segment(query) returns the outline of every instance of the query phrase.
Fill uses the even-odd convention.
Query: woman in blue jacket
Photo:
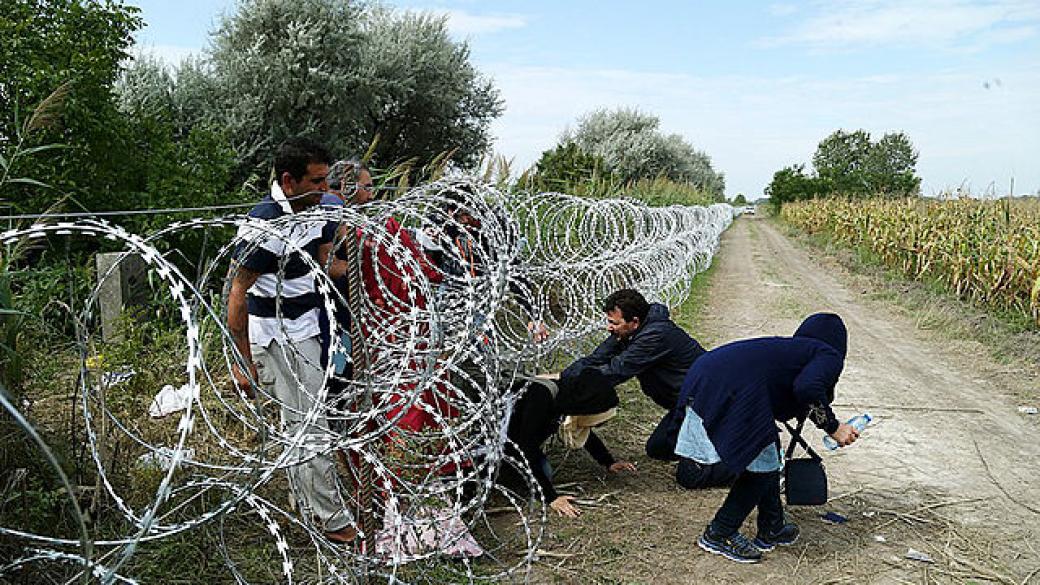
[[[797,525],[785,521],[780,496],[780,472],[779,435],[775,422],[806,416],[843,446],[854,442],[859,434],[851,426],[837,421],[830,407],[834,397],[834,389],[843,368],[847,345],[847,330],[838,315],[822,313],[807,317],[792,337],[773,337],[742,340],[719,347],[701,356],[688,371],[677,404],[687,410],[675,449],[675,454],[705,465],[719,463],[738,476],[725,501],[697,542],[702,549],[741,562],[757,562],[765,551],[796,542],[799,532]],[[738,531],[752,510],[758,507],[757,537],[752,542]]]

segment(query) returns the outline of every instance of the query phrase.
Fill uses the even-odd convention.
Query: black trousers
[[[780,494],[780,472],[759,473],[744,471],[735,480],[722,506],[717,512],[710,525],[712,534],[721,537],[727,537],[737,532],[753,509],[758,508],[757,525],[759,535],[768,535],[776,533],[783,527],[785,522]]]
[[[663,461],[674,461],[680,459],[674,453],[678,435],[685,417],[685,409],[675,408],[666,413],[649,437],[645,447],[647,456],[653,459]]]
[[[685,489],[701,489],[731,486],[737,476],[720,463],[710,464],[703,464],[684,457],[678,457],[679,461],[676,471],[676,482]]]
[[[700,489],[727,486],[733,483],[736,476],[720,464],[702,464],[674,454],[679,432],[685,418],[685,409],[675,407],[665,415],[648,438],[645,449],[648,457],[662,461],[679,461],[676,473],[676,481],[682,487],[688,489]]]

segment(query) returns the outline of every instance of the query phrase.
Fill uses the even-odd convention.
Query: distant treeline
[[[839,129],[820,142],[812,158],[813,171],[807,171],[804,164],[796,164],[777,171],[765,191],[774,210],[778,210],[786,203],[798,200],[834,196],[861,198],[880,196],[900,198],[918,194],[921,180],[916,174],[916,166],[919,154],[908,137],[902,132],[886,134],[878,140],[872,140],[870,133],[864,130],[849,132]]]

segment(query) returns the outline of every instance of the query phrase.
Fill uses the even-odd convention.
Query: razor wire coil
[[[691,278],[708,267],[734,214],[730,206],[652,208],[627,199],[590,200],[559,193],[506,192],[463,175],[416,186],[401,198],[358,207],[318,208],[268,221],[240,215],[179,221],[144,237],[95,217],[39,224],[0,233],[0,243],[61,238],[111,241],[141,258],[178,314],[183,340],[183,371],[174,373],[194,396],[184,410],[166,420],[141,422],[142,412],[114,407],[129,398],[87,362],[105,348],[95,325],[102,283],[114,273],[102,274],[75,321],[81,356],[78,397],[92,468],[117,520],[102,527],[85,521],[71,485],[66,491],[82,529],[79,534],[46,534],[0,524],[0,536],[21,544],[21,557],[0,565],[0,576],[51,569],[89,582],[134,583],[132,559],[142,546],[207,526],[216,531],[227,570],[237,583],[252,582],[226,532],[233,526],[258,526],[269,536],[284,582],[298,582],[302,564],[325,583],[433,582],[444,569],[466,582],[490,582],[526,574],[540,542],[545,516],[538,485],[526,464],[507,453],[509,415],[525,386],[516,382],[561,355],[576,355],[602,327],[601,299],[620,288],[637,288],[649,299],[676,306],[688,296]],[[350,355],[357,370],[353,379],[337,375],[334,363],[310,363],[292,341],[282,344],[286,354],[321,372],[321,387],[307,387],[299,370],[291,381],[313,406],[304,411],[283,403],[257,379],[254,400],[226,389],[230,369],[247,365],[226,326],[228,295],[241,258],[273,240],[283,249],[276,275],[281,294],[289,251],[303,259],[330,323],[329,355]],[[279,489],[284,473],[318,457],[340,458],[340,474],[332,479],[360,534],[354,546],[334,546],[293,495],[301,486]],[[191,230],[207,231],[238,229],[238,235],[212,254],[194,281],[158,250],[163,240]],[[107,445],[118,442],[159,464],[158,481],[150,497],[131,492],[115,472]],[[305,253],[294,233],[329,224],[339,226],[333,252],[324,264]],[[356,268],[351,291],[340,290],[329,274],[341,247]],[[494,479],[503,464],[519,469],[533,499],[498,485]],[[464,550],[476,544],[483,560],[446,566],[438,560],[446,550]],[[0,394],[0,405],[32,436],[39,437],[16,405]],[[517,512],[520,522],[501,522],[485,511],[490,501]],[[279,293],[274,304],[284,339],[291,335]],[[530,324],[545,324],[548,339],[534,343]],[[278,417],[283,409],[301,420],[288,430]],[[41,458],[56,466],[52,448],[39,439]]]

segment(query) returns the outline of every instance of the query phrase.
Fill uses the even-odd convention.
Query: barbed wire
[[[241,215],[183,220],[143,237],[98,218],[41,223],[0,233],[0,244],[61,237],[112,241],[141,258],[180,320],[183,371],[164,374],[181,380],[191,397],[175,417],[151,421],[144,400],[126,393],[111,365],[96,364],[107,348],[95,325],[104,280],[114,277],[119,262],[102,275],[75,319],[81,359],[77,398],[84,425],[83,436],[98,485],[111,505],[89,519],[51,449],[17,405],[0,394],[0,405],[38,447],[43,464],[62,476],[77,532],[44,534],[19,525],[0,525],[0,535],[21,545],[20,557],[0,567],[0,576],[51,571],[74,582],[135,583],[133,557],[143,547],[193,530],[214,529],[228,573],[238,583],[258,582],[231,532],[246,529],[267,534],[283,580],[330,583],[459,581],[475,583],[525,577],[538,549],[546,517],[541,492],[527,462],[510,454],[507,432],[512,409],[527,387],[526,376],[584,350],[601,326],[600,300],[615,289],[636,288],[649,298],[674,306],[686,299],[693,276],[707,268],[734,213],[730,206],[652,208],[628,199],[589,200],[558,193],[508,193],[461,175],[415,187],[402,198],[355,207],[317,208],[269,221]],[[250,380],[254,399],[227,389],[232,368],[249,368],[227,325],[231,283],[246,271],[241,260],[273,248],[278,258],[272,299],[290,393],[260,375]],[[182,232],[235,228],[239,235],[211,255],[194,281],[157,250],[161,242]],[[329,356],[324,363],[294,337],[295,313],[286,296],[303,282],[313,282],[319,305],[330,322]],[[308,481],[329,483],[357,539],[350,546],[331,543],[311,501]],[[127,480],[112,451],[115,445],[155,468],[147,485]],[[328,259],[322,264],[307,251],[308,235],[335,226],[338,233]],[[341,258],[353,256],[357,295],[341,289],[330,275]],[[519,471],[523,486],[505,487],[495,480],[504,465]],[[301,470],[308,468],[337,461],[339,472],[308,480]],[[352,377],[338,371],[344,360],[355,368]],[[539,323],[546,326],[546,339],[535,341]],[[118,370],[133,371],[147,364],[120,364]],[[490,508],[514,513],[505,520]]]
[[[140,209],[108,210],[71,212],[54,212],[0,215],[0,221],[10,222],[31,220],[33,221],[44,220],[90,219],[110,217],[118,218],[136,216],[159,215],[169,215],[250,209],[256,206],[255,202],[201,206]],[[378,185],[368,188],[378,198],[399,191],[399,187],[391,185]],[[311,192],[287,198],[287,201],[307,198],[317,192]],[[4,204],[4,200],[0,199],[0,209],[10,209],[14,207],[9,204]]]

